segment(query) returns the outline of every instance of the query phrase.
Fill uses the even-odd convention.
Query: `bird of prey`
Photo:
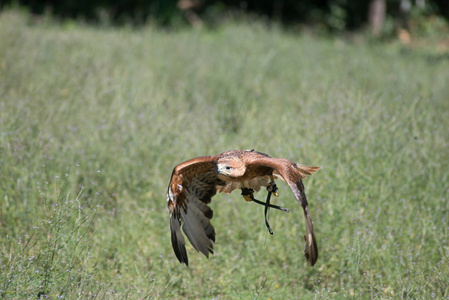
[[[202,156],[185,161],[174,168],[168,188],[167,197],[167,204],[170,214],[171,240],[174,252],[180,263],[185,263],[188,267],[188,258],[185,246],[185,241],[181,228],[190,241],[193,247],[208,258],[209,252],[213,254],[213,242],[215,242],[215,231],[210,221],[214,213],[208,205],[214,195],[218,192],[230,193],[234,190],[241,189],[245,201],[254,201],[265,206],[265,222],[271,234],[272,232],[266,220],[266,213],[268,206],[286,211],[289,210],[268,203],[271,194],[277,195],[277,189],[273,178],[279,178],[285,181],[304,210],[306,233],[304,237],[306,243],[305,254],[308,261],[312,266],[316,263],[318,256],[318,249],[312,220],[308,210],[308,204],[304,190],[302,179],[319,169],[319,167],[313,167],[296,164],[286,159],[280,158],[272,158],[266,154],[251,150],[232,150],[213,156]],[[255,191],[259,191],[262,185],[269,191],[266,203],[256,200],[253,195]]]

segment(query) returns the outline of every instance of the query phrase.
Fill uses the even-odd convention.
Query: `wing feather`
[[[305,220],[306,230],[304,237],[306,244],[305,255],[310,264],[314,266],[318,258],[318,248],[312,219],[308,211],[308,204],[305,192],[304,191],[304,186],[300,177],[296,182],[288,182],[288,183],[296,198],[303,208]]]
[[[213,243],[211,242],[215,240],[215,232],[213,227],[211,224],[210,219],[206,218],[200,209],[195,205],[197,203],[194,201],[188,201],[187,210],[181,210],[181,218],[183,222],[182,228],[192,245],[196,250],[202,253],[208,258],[209,256],[209,252],[213,253]],[[188,195],[187,197],[189,198],[192,196]]]
[[[181,223],[179,218],[176,218],[172,216],[171,215],[170,220],[171,240],[173,249],[179,261],[184,263],[188,266],[188,259],[187,252],[185,246],[185,240],[181,232]]]
[[[211,198],[215,195],[217,191],[216,187],[223,183],[218,178],[216,173],[215,160],[213,156],[194,158],[175,167],[173,171],[167,194],[168,207],[170,211],[170,223],[172,247],[179,262],[188,265],[188,258],[185,244],[185,240],[181,231],[182,230],[196,250],[209,257],[209,253],[213,253],[213,242],[215,242],[215,231],[210,221],[213,216],[213,211],[207,204],[211,202]]]

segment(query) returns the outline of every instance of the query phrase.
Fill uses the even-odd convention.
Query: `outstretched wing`
[[[211,198],[216,194],[217,185],[223,184],[217,176],[214,156],[205,156],[189,160],[175,167],[173,171],[167,194],[167,203],[170,214],[170,220],[171,238],[173,249],[179,261],[188,265],[188,258],[185,246],[185,240],[181,232],[181,228],[190,241],[194,248],[208,257],[209,253],[213,253],[213,242],[215,242],[215,231],[210,221],[213,216],[213,212],[207,204],[211,202]]]
[[[308,210],[308,204],[302,181],[305,176],[317,171],[320,167],[310,167],[296,164],[286,159],[266,157],[256,156],[250,156],[249,154],[247,161],[247,168],[260,168],[260,166],[272,168],[273,170],[273,176],[280,177],[286,182],[287,182],[293,193],[303,209],[305,218],[306,232],[304,238],[306,242],[305,255],[310,264],[313,266],[316,262],[318,258],[318,249],[313,224],[311,217]]]

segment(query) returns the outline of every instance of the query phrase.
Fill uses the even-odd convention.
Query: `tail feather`
[[[300,174],[301,178],[305,178],[307,174],[308,175],[312,175],[312,174],[320,169],[320,167],[307,166],[299,164],[296,164],[296,167]]]

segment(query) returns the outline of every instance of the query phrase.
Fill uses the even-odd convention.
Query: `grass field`
[[[136,31],[126,28],[95,28],[75,24],[33,23],[22,13],[7,11],[0,15],[0,290],[1,298],[74,298],[303,299],[368,299],[372,298],[449,299],[449,60],[439,52],[403,49],[399,44],[352,43],[342,39],[295,35],[276,28],[268,29],[259,24],[230,23],[213,30],[188,29],[169,32],[150,26]],[[208,260],[189,246],[190,268],[179,264],[171,248],[165,191],[174,165],[197,156],[250,148],[301,163],[323,167],[317,174],[304,181],[317,234],[320,256],[314,268],[308,266],[303,255],[303,212],[285,183],[279,183],[280,195],[275,202],[291,209],[289,214],[271,210],[269,219],[275,234],[270,237],[263,220],[263,207],[243,201],[239,193],[217,195],[212,203],[217,240],[214,255]]]

